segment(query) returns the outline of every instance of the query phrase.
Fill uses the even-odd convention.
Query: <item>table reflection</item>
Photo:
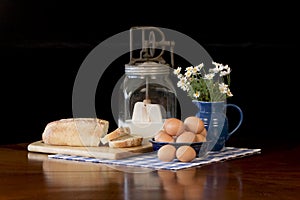
[[[241,179],[241,175],[237,169],[231,168],[230,164],[224,163],[219,164],[211,165],[209,167],[191,168],[175,171],[166,170],[162,170],[156,171],[162,183],[165,194],[165,199],[224,199],[225,196],[229,196],[233,199],[238,199],[241,197],[243,186]]]
[[[177,171],[163,170],[156,171],[162,183],[164,191],[165,191],[165,198],[170,199],[202,199],[205,186],[207,179],[206,175],[205,174],[197,175],[197,171],[196,168],[188,168],[190,169],[185,169]]]
[[[46,183],[50,186],[57,186],[75,188],[82,190],[88,187],[102,187],[109,184],[110,186],[115,185],[123,185],[124,181],[123,177],[114,169],[107,167],[104,165],[100,165],[74,161],[69,161],[57,159],[48,159],[47,155],[43,154],[33,153],[28,153],[29,160],[42,161],[42,168],[44,176]]]
[[[114,199],[131,199],[135,196],[149,198],[150,194],[154,199],[159,198],[161,194],[152,192],[156,190],[160,190],[161,186],[159,179],[152,173],[156,170],[138,167],[128,167],[112,165],[107,165],[96,163],[89,163],[56,159],[48,159],[47,154],[32,153],[28,153],[28,161],[38,161],[42,162],[42,166],[45,182],[48,187],[61,187],[61,188],[80,191],[85,190],[90,190],[107,192],[111,192]]]
[[[242,178],[242,174],[239,169],[232,167],[229,162],[225,162],[196,168],[196,167],[174,171],[168,170],[155,170],[139,167],[131,167],[80,162],[55,159],[48,159],[47,154],[33,153],[28,153],[28,157],[29,161],[42,161],[42,168],[46,185],[52,187],[59,187],[81,190],[91,190],[99,192],[113,191],[115,199],[130,199],[137,197],[148,199],[150,196],[153,199],[170,199],[174,200],[179,199],[222,199],[226,196],[232,199],[237,199],[241,198],[243,187]]]
[[[219,164],[211,165],[205,173],[207,174],[207,181],[205,187],[205,198],[212,199],[214,199],[224,197],[230,197],[230,199],[240,199],[242,194],[243,186],[242,180],[241,178],[242,174],[238,168],[234,167],[231,166],[229,162],[225,162]]]

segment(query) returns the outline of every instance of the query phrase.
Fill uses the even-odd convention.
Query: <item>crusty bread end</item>
[[[101,139],[102,144],[105,144],[112,140],[116,139],[123,136],[130,134],[130,130],[129,127],[120,127],[111,132],[107,134],[103,137]]]
[[[124,148],[131,147],[140,146],[142,145],[143,137],[135,135],[127,135],[120,137],[116,139],[109,141],[109,147],[118,148]]]

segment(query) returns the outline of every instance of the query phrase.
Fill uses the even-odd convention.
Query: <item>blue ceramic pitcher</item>
[[[220,151],[225,147],[225,143],[229,138],[240,126],[243,120],[243,113],[242,111],[237,105],[233,104],[228,104],[225,102],[209,102],[199,101],[193,100],[193,103],[198,107],[198,111],[196,114],[196,116],[202,119],[204,123],[204,125],[207,130],[207,139],[210,143],[209,149],[213,151]],[[230,131],[228,129],[228,120],[226,115],[227,107],[233,107],[237,109],[240,115],[240,118],[238,123],[234,129]]]

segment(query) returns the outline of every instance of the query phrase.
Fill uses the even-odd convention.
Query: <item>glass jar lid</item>
[[[134,65],[129,64],[125,65],[125,73],[129,75],[152,75],[169,74],[170,72],[170,66],[154,62],[145,62],[141,63]]]

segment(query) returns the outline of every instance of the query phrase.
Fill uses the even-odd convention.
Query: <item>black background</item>
[[[298,116],[297,95],[298,75],[296,71],[299,66],[298,53],[299,33],[296,6],[288,3],[274,3],[266,5],[259,3],[243,3],[231,5],[224,5],[214,2],[210,5],[205,5],[200,2],[196,3],[164,3],[151,1],[133,4],[113,2],[102,4],[90,1],[18,1],[0,0],[0,49],[2,116],[1,144],[20,142],[31,142],[40,140],[43,129],[48,122],[62,118],[72,117],[72,93],[73,85],[78,69],[90,51],[107,38],[120,32],[128,30],[133,26],[157,26],[175,30],[190,36],[202,45],[215,61],[227,64],[232,68],[232,85],[231,89],[234,95],[228,102],[239,105],[244,113],[244,120],[242,126],[228,141],[228,145],[260,148],[282,144],[296,144]],[[99,82],[96,100],[97,117],[107,119],[112,123],[110,128],[114,128],[110,107],[110,96],[114,81],[124,73],[124,65],[130,60],[126,58],[116,61],[113,69],[109,68],[105,73],[105,77]],[[232,125],[236,122],[237,115],[229,114]]]

